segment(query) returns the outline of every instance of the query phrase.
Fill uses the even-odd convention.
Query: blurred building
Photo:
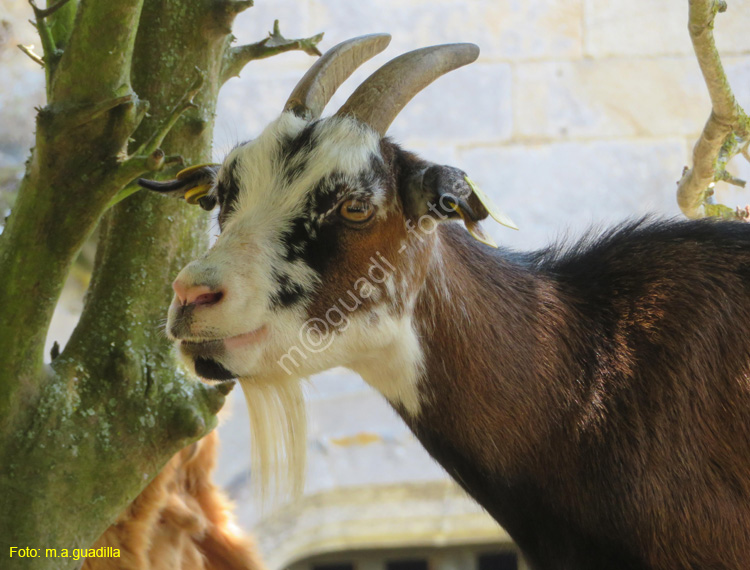
[[[262,39],[277,18],[286,37],[305,37],[324,30],[323,50],[349,37],[372,32],[391,32],[392,45],[346,82],[329,106],[332,113],[370,72],[399,53],[431,44],[466,41],[477,43],[482,51],[478,61],[437,81],[414,99],[395,121],[389,133],[396,141],[430,159],[464,168],[519,225],[519,233],[487,223],[487,228],[498,243],[528,250],[582,231],[593,224],[604,225],[650,212],[676,216],[675,185],[711,109],[687,33],[688,0],[526,0],[256,0],[256,6],[239,17],[235,31],[241,43]],[[271,569],[310,570],[508,570],[523,568],[507,535],[447,478],[379,395],[348,371],[336,370],[312,379],[307,391],[310,417],[308,480],[302,501],[261,511],[251,495],[248,426],[242,395],[234,393],[220,428],[223,450],[218,478],[237,502],[241,524],[255,533]],[[14,47],[18,43],[37,43],[26,0],[0,0],[0,178],[17,176],[32,140],[34,105],[43,104],[43,73]],[[237,143],[252,138],[279,113],[288,94],[313,60],[305,54],[291,53],[252,63],[221,92],[215,134],[216,160]],[[750,108],[750,0],[728,0],[729,12],[717,17],[716,34],[727,73],[740,103]],[[64,298],[51,338],[60,339],[75,320],[77,295]],[[728,205],[745,205],[750,198],[720,183],[717,198]],[[738,160],[728,169],[744,180],[750,178],[750,165]]]

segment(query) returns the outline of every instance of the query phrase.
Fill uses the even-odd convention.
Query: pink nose
[[[224,294],[223,290],[216,290],[204,285],[189,284],[182,281],[178,278],[172,284],[173,289],[181,305],[203,305],[208,306],[216,304],[223,298]]]

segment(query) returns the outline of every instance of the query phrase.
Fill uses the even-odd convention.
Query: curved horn
[[[403,108],[416,94],[443,74],[475,61],[479,54],[478,46],[468,43],[433,46],[411,51],[392,60],[380,68],[361,84],[336,114],[338,116],[352,116],[371,127],[383,137],[394,119]]]
[[[330,99],[338,88],[360,65],[385,49],[390,42],[391,38],[390,34],[371,34],[347,40],[335,46],[322,55],[306,73],[295,87],[285,105],[284,111],[292,111],[298,116],[311,120],[319,118]]]

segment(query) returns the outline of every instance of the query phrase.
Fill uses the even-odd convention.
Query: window
[[[312,570],[354,570],[354,563],[341,562],[343,563],[332,563],[316,564],[312,566]]]
[[[411,559],[409,560],[400,560],[388,561],[386,564],[386,570],[428,570],[428,564],[426,560],[422,559]]]
[[[479,555],[477,559],[477,570],[518,570],[518,563],[517,554],[510,552],[496,552],[494,553],[487,553]]]

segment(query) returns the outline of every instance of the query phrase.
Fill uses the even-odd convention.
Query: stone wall
[[[391,46],[342,87],[329,108],[332,113],[354,86],[382,63],[407,50],[438,43],[466,41],[477,43],[482,51],[478,62],[438,80],[409,104],[390,129],[393,138],[429,158],[462,167],[491,194],[521,228],[520,232],[490,226],[497,242],[520,248],[535,248],[566,233],[577,234],[590,224],[605,224],[651,212],[676,216],[675,185],[711,108],[687,32],[688,0],[525,0],[280,0],[273,2],[260,0],[241,19],[237,34],[244,42],[258,39],[280,17],[283,31],[290,37],[325,31],[324,49],[354,35],[386,31],[393,35]],[[305,54],[292,54],[252,64],[226,86],[220,104],[216,136],[217,159],[237,142],[253,137],[277,113],[295,82],[312,61]],[[740,102],[750,108],[750,0],[729,0],[729,11],[717,18],[716,34],[727,70]],[[750,199],[734,192],[724,198],[731,204],[746,204]],[[750,169],[738,162],[734,169],[748,178]]]
[[[498,242],[517,247],[536,247],[572,228],[574,234],[592,223],[605,223],[648,212],[677,214],[673,191],[694,142],[708,115],[710,105],[686,30],[688,0],[608,0],[352,0],[256,0],[256,7],[241,15],[235,32],[242,42],[260,40],[278,17],[287,37],[305,36],[323,30],[326,34],[322,49],[358,34],[387,31],[394,36],[390,47],[347,82],[331,104],[332,111],[376,67],[403,51],[436,43],[473,41],[483,50],[478,62],[436,82],[416,98],[397,119],[389,134],[430,159],[460,166],[482,185],[522,228],[520,232],[490,227]],[[40,43],[27,19],[32,15],[26,0],[0,0],[0,169],[20,166],[32,141],[34,107],[43,104],[43,72],[15,47],[17,43]],[[248,65],[240,78],[231,80],[222,94],[216,128],[216,158],[236,143],[255,136],[278,112],[289,91],[313,60],[305,54],[292,53]],[[750,0],[729,0],[729,11],[717,18],[716,34],[728,73],[740,102],[750,105]],[[731,204],[750,201],[739,192],[721,197]],[[734,170],[750,177],[750,168],[738,162]]]

